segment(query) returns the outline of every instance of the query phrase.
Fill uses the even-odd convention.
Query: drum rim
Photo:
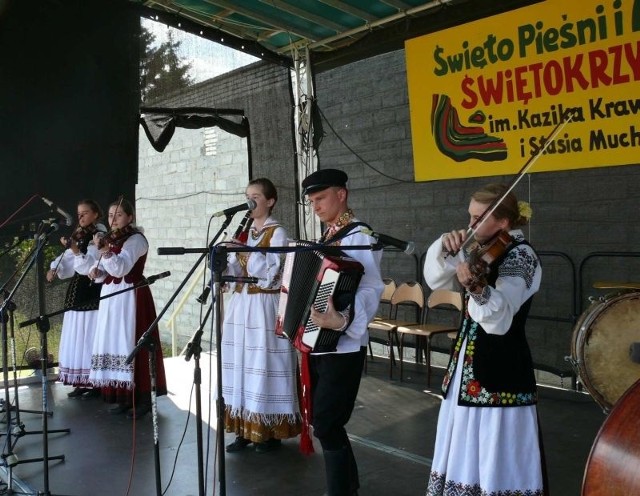
[[[602,315],[605,310],[625,300],[640,299],[640,291],[624,290],[605,295],[592,303],[580,316],[573,328],[571,344],[571,357],[576,368],[576,371],[580,380],[590,395],[600,405],[606,414],[611,410],[615,403],[611,403],[593,384],[586,367],[584,351],[584,346],[588,343],[591,327]]]

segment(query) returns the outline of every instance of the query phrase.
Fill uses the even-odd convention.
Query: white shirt
[[[340,242],[340,247],[346,255],[360,262],[365,269],[355,295],[354,319],[338,342],[336,353],[347,353],[359,351],[361,347],[368,345],[368,325],[373,319],[378,309],[380,297],[384,288],[380,270],[380,264],[383,250],[348,250],[348,246],[361,245],[373,245],[376,241],[370,236],[359,232],[360,226],[356,226],[354,233],[347,234]],[[358,222],[355,218],[351,222]]]

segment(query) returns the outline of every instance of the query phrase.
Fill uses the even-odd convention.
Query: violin
[[[68,250],[74,241],[78,248],[83,254],[86,254],[88,245],[92,240],[95,233],[100,231],[98,227],[94,224],[85,227],[78,225],[71,235],[66,241],[65,246]]]
[[[97,245],[98,249],[100,250],[108,246],[111,248],[121,246],[128,237],[137,232],[138,232],[136,228],[130,224],[122,228],[115,228],[109,231],[99,238]]]
[[[475,244],[469,246],[468,255],[469,255],[468,262],[470,271],[472,275],[472,281],[470,285],[469,290],[473,292],[482,287],[487,286],[487,276],[489,275],[492,265],[507,252],[514,242],[514,238],[506,231],[500,230],[490,239],[486,243],[481,244],[476,241]]]

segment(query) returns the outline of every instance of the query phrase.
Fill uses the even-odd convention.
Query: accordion
[[[330,329],[319,328],[310,320],[310,313],[312,306],[321,312],[325,312],[330,297],[336,310],[343,311],[351,306],[351,321],[356,291],[364,270],[362,264],[346,256],[337,248],[333,247],[332,257],[313,249],[313,244],[302,241],[293,242],[290,246],[299,246],[301,251],[287,253],[283,271],[283,279],[276,322],[276,334],[289,339],[297,349],[303,352],[326,352],[335,351],[340,337],[343,333]]]

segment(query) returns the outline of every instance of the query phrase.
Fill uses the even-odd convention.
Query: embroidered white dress
[[[427,491],[427,496],[540,496],[544,494],[541,456],[536,405],[503,407],[495,406],[460,406],[463,363],[467,342],[466,338],[461,347],[458,361],[439,413],[434,454]],[[541,271],[539,264],[534,268],[525,269],[534,276],[527,282],[521,276],[523,272],[514,267],[501,273],[488,301],[478,302],[470,297],[468,313],[489,334],[503,335],[508,331],[515,313],[540,287]],[[437,240],[428,250],[424,268],[425,279],[432,289],[443,287],[456,290],[455,266],[463,259],[462,252],[456,257],[444,257],[441,240]],[[522,231],[516,230],[509,233],[517,240],[523,240]],[[527,253],[533,254],[531,247],[523,246]]]
[[[263,442],[271,437],[280,438],[292,437],[299,433],[300,416],[297,389],[297,356],[295,350],[287,339],[276,336],[275,327],[281,281],[283,254],[251,252],[242,264],[242,254],[229,253],[227,275],[256,277],[260,280],[255,284],[237,285],[224,313],[222,344],[222,387],[226,410],[226,429],[255,442]],[[247,241],[247,246],[254,247],[264,241],[263,236],[274,228],[269,246],[287,246],[287,233],[273,218],[268,218],[259,234],[253,227]]]
[[[107,296],[132,287],[134,284],[126,281],[124,277],[132,270],[137,261],[148,252],[148,243],[145,237],[139,234],[134,234],[125,241],[120,253],[109,258],[103,257],[99,259],[100,269],[120,280],[103,285],[101,295],[104,299],[100,303],[95,341],[94,342],[90,382],[98,387],[111,387],[133,389],[134,364],[124,364],[135,344],[136,326],[136,295],[132,290],[112,297]],[[97,281],[104,281],[104,277]]]
[[[98,314],[97,308],[98,302],[94,301],[96,310],[70,310],[64,313],[59,350],[59,378],[64,384],[85,387],[89,386],[89,376],[91,365],[91,358]],[[88,244],[86,253],[77,256],[68,248],[50,264],[50,268],[56,271],[57,277],[64,279],[73,278],[77,273],[85,277],[98,257],[98,249],[92,244]],[[82,295],[73,295],[77,300],[84,301]]]

